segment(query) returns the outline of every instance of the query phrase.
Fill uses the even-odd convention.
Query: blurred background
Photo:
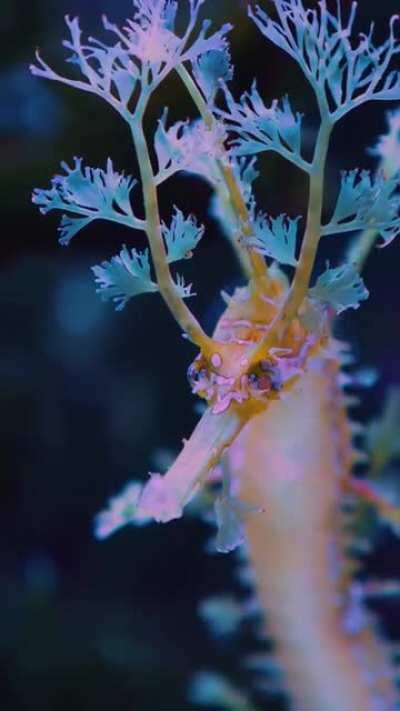
[[[132,12],[130,0],[1,0],[0,115],[1,258],[0,307],[3,344],[0,353],[1,390],[0,559],[0,694],[2,711],[106,711],[154,711],[165,707],[180,711],[192,708],[184,693],[193,670],[207,668],[226,672],[236,683],[246,683],[239,654],[252,645],[251,629],[231,644],[215,644],[195,613],[200,600],[207,595],[239,589],[232,576],[233,556],[208,556],[204,551],[211,529],[189,518],[164,526],[125,529],[101,544],[92,537],[92,517],[128,480],[161,468],[191,432],[198,416],[186,382],[186,369],[196,352],[183,338],[159,297],[138,297],[120,314],[96,296],[90,266],[112,257],[131,236],[121,227],[96,221],[64,249],[57,244],[58,215],[41,216],[29,199],[33,187],[46,187],[62,161],[81,155],[89,165],[103,165],[110,155],[117,169],[137,174],[126,125],[99,99],[30,77],[28,66],[38,45],[52,65],[62,68],[65,13],[79,15],[86,33],[101,36],[100,13],[120,22]],[[400,251],[397,243],[372,257],[364,275],[372,297],[359,311],[343,318],[339,334],[351,340],[360,364],[376,367],[380,376],[376,385],[363,394],[362,420],[379,409],[387,384],[400,381]],[[202,181],[180,175],[161,188],[162,216],[169,217],[174,201],[185,212],[192,212],[207,225],[206,235],[184,270],[199,296],[190,304],[210,331],[223,308],[220,289],[231,291],[242,279],[216,222],[207,215],[210,188]],[[269,46],[247,20],[244,0],[208,2],[204,11],[218,24],[229,19],[237,24],[232,40],[236,92],[248,87],[254,75],[266,100],[289,93],[296,108],[308,115],[306,139],[310,147],[315,133],[316,117],[310,93],[295,65],[276,49]],[[385,106],[375,104],[349,115],[336,131],[331,155],[327,208],[333,202],[340,169],[375,166],[365,151],[385,129]],[[279,158],[264,153],[256,189],[261,207],[273,213],[287,212],[294,216],[304,212],[306,194],[303,176]],[[149,111],[148,125],[150,133],[165,104],[170,106],[173,120],[195,115],[182,87],[173,78],[162,86]],[[381,533],[376,554],[366,557],[367,568],[376,575],[398,576],[399,543],[386,530]],[[363,0],[360,19],[375,19],[378,35],[383,37],[388,17],[398,8],[396,0]],[[379,607],[386,635],[400,635],[399,609],[394,601]],[[261,708],[286,710],[283,699],[260,701]],[[320,258],[335,257],[336,242]]]

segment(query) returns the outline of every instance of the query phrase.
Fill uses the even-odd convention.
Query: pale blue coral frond
[[[379,231],[384,245],[389,244],[400,232],[400,172],[387,180],[382,173],[374,175],[369,171],[352,170],[342,173],[340,190],[333,215],[329,223],[322,228],[322,234],[326,235],[372,228]]]
[[[136,229],[145,229],[145,223],[133,214],[130,198],[131,193],[138,182],[131,177],[114,171],[112,161],[108,158],[106,170],[84,166],[82,158],[75,158],[72,167],[65,163],[61,164],[65,174],[58,174],[52,180],[52,185],[50,189],[35,189],[32,198],[33,203],[39,206],[41,212],[45,214],[52,210],[68,211],[70,215],[63,215],[60,227],[61,236],[60,242],[66,246],[72,237],[81,229],[95,219],[111,220]]]
[[[234,597],[225,595],[225,596],[212,597],[204,599],[199,605],[199,613],[202,619],[206,622],[212,633],[215,637],[228,636],[236,633],[243,619],[243,612],[242,607]]]
[[[188,122],[180,121],[167,128],[168,114],[169,112],[166,106],[158,123],[154,136],[154,146],[157,158],[159,175],[165,173],[171,166],[179,166],[184,158],[184,147],[190,125]],[[162,182],[159,178],[158,182]]]
[[[400,109],[387,113],[387,119],[388,131],[380,137],[376,146],[369,150],[369,153],[379,158],[383,172],[386,178],[391,178],[397,174],[400,174]]]
[[[158,186],[180,170],[198,174],[207,179],[212,171],[210,163],[221,156],[221,148],[225,133],[221,126],[216,125],[211,129],[207,128],[202,121],[179,121],[167,128],[168,110],[166,107],[159,121],[154,137],[154,145],[158,166],[158,170],[155,180]]]
[[[365,437],[366,450],[369,456],[371,473],[374,477],[379,476],[384,473],[386,467],[396,459],[400,459],[400,385],[393,385],[387,391],[383,410],[379,417],[375,418],[368,423],[366,428]]]
[[[254,598],[239,599],[232,595],[216,595],[202,600],[199,605],[199,613],[201,617],[207,624],[212,634],[216,637],[223,637],[233,635],[238,632],[243,622],[247,620],[256,619],[260,616],[260,608]]]
[[[245,541],[245,535],[243,522],[236,508],[233,504],[231,497],[225,496],[221,496],[216,499],[215,504],[215,513],[218,530],[217,536],[215,542],[215,547],[218,552],[224,553],[228,553],[234,550]]]
[[[60,82],[77,89],[96,94],[107,101],[123,116],[129,117],[128,104],[133,94],[140,76],[140,68],[120,40],[113,45],[107,45],[94,38],[89,38],[87,44],[82,44],[82,35],[78,18],[71,18],[67,15],[65,19],[70,35],[70,39],[64,40],[63,44],[71,53],[66,61],[76,67],[81,74],[80,78],[63,76],[52,69],[43,59],[37,50],[36,55],[37,64],[31,65],[30,69],[33,75],[50,80]],[[106,19],[104,23],[106,29],[109,29]]]
[[[193,64],[193,73],[208,102],[213,103],[217,93],[221,86],[221,82],[225,83],[231,80],[233,76],[233,69],[229,50],[226,46],[225,48],[212,50],[200,56]]]
[[[88,44],[82,44],[82,35],[78,17],[72,18],[66,17],[66,21],[72,39],[63,41],[63,46],[71,51],[71,55],[67,61],[77,66],[92,88],[98,93],[113,98],[123,107],[127,107],[140,75],[138,68],[130,58],[122,44],[118,41],[114,46],[109,46],[94,38],[88,38]]]
[[[125,245],[120,253],[99,265],[92,267],[98,287],[97,292],[104,301],[111,300],[115,302],[117,311],[122,310],[128,301],[135,296],[145,293],[156,292],[160,289],[157,284],[152,281],[149,261],[148,250],[140,253],[133,248],[130,252]]]
[[[198,37],[191,46],[183,51],[180,59],[180,63],[186,61],[194,62],[201,56],[214,51],[221,52],[227,52],[227,44],[226,35],[232,30],[233,26],[229,23],[224,24],[218,31],[209,36],[206,35],[211,24],[210,20],[205,20],[202,25],[202,28]]]
[[[362,278],[354,266],[350,264],[345,264],[336,268],[327,268],[325,272],[319,276],[314,287],[309,290],[309,294],[310,298],[319,302],[328,304],[339,314],[349,308],[358,309],[362,300],[368,299],[369,293]]]
[[[247,204],[251,204],[252,200],[252,190],[254,181],[260,176],[260,173],[256,167],[257,156],[250,158],[246,156],[242,156],[238,158],[233,158],[232,165],[235,176],[241,188],[241,191],[244,199]]]
[[[168,262],[170,263],[191,257],[193,251],[204,234],[204,226],[198,225],[193,215],[186,216],[176,207],[171,223],[169,227],[163,223],[162,227],[163,235],[166,245]]]
[[[398,16],[391,17],[388,38],[378,46],[373,39],[374,25],[370,26],[368,33],[357,35],[354,30],[358,3],[352,3],[346,21],[337,2],[337,13],[329,11],[327,0],[321,0],[316,9],[305,8],[302,0],[273,0],[278,19],[274,19],[259,6],[249,8],[249,14],[264,36],[286,52],[298,63],[315,90],[321,108],[329,112],[333,120],[337,120],[354,108],[370,100],[400,100],[400,72],[391,69],[392,60],[400,51],[400,44],[393,33]]]
[[[224,120],[226,126],[236,137],[232,146],[232,153],[237,156],[252,155],[267,151],[274,151],[304,170],[309,171],[311,166],[302,156],[302,114],[293,112],[288,97],[284,97],[281,101],[275,100],[268,108],[264,103],[254,82],[250,90],[242,95],[240,100],[236,103],[228,88],[224,85],[224,92],[227,106],[227,110],[216,109],[216,113]]]
[[[71,53],[67,61],[79,69],[81,78],[65,77],[57,73],[43,60],[38,51],[36,55],[37,64],[30,67],[34,75],[51,80],[59,81],[73,87],[99,95],[109,103],[125,118],[130,121],[136,110],[129,104],[139,83],[140,89],[139,94],[149,95],[174,68],[186,61],[198,61],[201,55],[216,51],[225,52],[227,45],[226,36],[232,25],[226,24],[214,33],[209,33],[210,21],[204,20],[197,35],[193,35],[203,0],[188,0],[189,9],[186,24],[181,33],[176,32],[176,19],[178,4],[173,0],[134,0],[134,18],[128,19],[122,29],[103,16],[104,29],[116,37],[114,44],[108,44],[91,37],[84,42],[78,18],[65,17],[70,37],[62,43]]]
[[[253,223],[253,235],[245,240],[247,246],[259,253],[265,255],[282,264],[293,266],[297,265],[296,255],[296,250],[298,226],[299,217],[294,219],[290,218],[286,215],[282,214],[274,218],[260,212],[256,217]]]
[[[126,525],[131,524],[140,526],[149,523],[150,519],[140,514],[137,510],[137,506],[142,490],[142,485],[138,482],[129,482],[117,496],[110,498],[107,508],[103,510],[95,517],[94,526],[94,534],[97,539],[103,540]]]
[[[260,508],[242,501],[230,494],[223,491],[216,499],[214,505],[216,524],[218,529],[215,541],[215,547],[218,552],[224,553],[228,553],[233,551],[245,542],[244,518],[248,514],[257,513],[262,512]]]
[[[59,243],[63,246],[68,246],[71,240],[83,229],[93,221],[94,217],[75,217],[67,214],[63,214],[58,229],[59,235]]]
[[[198,705],[217,707],[226,711],[255,711],[255,707],[251,703],[246,695],[223,676],[218,673],[210,671],[198,671],[191,680],[188,697],[191,702]]]
[[[144,29],[150,30],[154,24],[159,23],[173,31],[175,27],[178,5],[177,0],[133,0],[133,5],[135,9],[135,19],[140,25]],[[193,10],[197,11],[203,0],[195,0]]]
[[[176,274],[175,286],[181,298],[190,298],[196,296],[196,293],[192,291],[192,283],[186,284],[184,277],[182,275]]]
[[[283,670],[275,656],[271,653],[263,652],[259,652],[246,656],[243,661],[243,666],[253,673],[271,677],[275,677],[275,681],[277,682],[279,677],[280,685],[280,692],[283,688]]]

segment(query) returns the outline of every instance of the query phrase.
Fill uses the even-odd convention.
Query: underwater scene
[[[4,49],[0,63],[0,123],[2,211],[1,301],[3,345],[0,351],[2,474],[0,481],[1,567],[0,708],[6,711],[191,711],[394,711],[400,708],[400,24],[397,0],[115,0],[2,0],[0,26]]]

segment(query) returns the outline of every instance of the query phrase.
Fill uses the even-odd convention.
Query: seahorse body
[[[154,475],[141,494],[140,512],[166,522],[181,515],[183,506],[206,480],[210,470],[223,457],[227,457],[240,499],[265,511],[244,516],[251,564],[255,573],[259,599],[268,621],[268,634],[272,634],[285,677],[288,695],[296,711],[390,711],[395,708],[396,694],[384,643],[374,626],[373,619],[357,597],[357,583],[353,577],[357,563],[346,556],[350,533],[343,527],[342,504],[349,487],[354,457],[351,428],[340,383],[344,346],[331,336],[331,315],[322,309],[317,317],[307,312],[294,320],[260,362],[251,363],[251,350],[269,328],[288,287],[280,274],[268,282],[263,293],[246,288],[237,289],[215,329],[214,337],[221,348],[209,361],[201,354],[188,369],[193,391],[207,400],[208,406],[192,435],[165,476]]]
[[[368,711],[377,709],[392,710],[396,703],[396,693],[387,651],[371,615],[353,593],[357,588],[353,576],[357,563],[347,556],[349,536],[344,527],[342,504],[354,461],[351,426],[341,385],[341,362],[347,347],[331,336],[331,322],[329,315],[314,335],[296,318],[280,343],[283,355],[279,360],[280,368],[284,367],[284,350],[288,348],[288,358],[297,357],[300,375],[259,413],[251,417],[229,449],[228,456],[231,470],[240,487],[240,499],[259,505],[266,512],[248,516],[245,522],[250,558],[256,577],[259,598],[268,620],[268,631],[276,642],[277,654],[285,674],[288,693],[294,709],[302,711]],[[267,301],[249,293],[237,291],[217,326],[215,335],[236,348],[257,339],[274,316],[274,306],[286,291],[282,280],[273,280]]]
[[[256,575],[258,594],[268,620],[268,629],[277,644],[277,655],[282,664],[293,708],[303,711],[365,711],[375,709],[391,710],[395,707],[396,697],[392,676],[384,645],[361,603],[351,611],[351,561],[346,560],[340,508],[343,494],[343,482],[350,472],[353,459],[350,428],[339,383],[338,360],[315,356],[308,364],[307,371],[286,397],[273,403],[248,423],[230,449],[229,456],[233,472],[240,478],[241,494],[245,500],[255,501],[265,509],[265,513],[248,517],[246,528],[251,562]]]

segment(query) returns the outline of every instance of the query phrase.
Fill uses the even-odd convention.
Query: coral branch
[[[207,336],[194,316],[184,302],[172,278],[168,263],[168,259],[162,233],[162,227],[159,213],[157,192],[146,139],[144,134],[142,122],[142,114],[139,114],[136,120],[131,125],[133,139],[137,154],[142,183],[148,237],[159,289],[169,308],[184,332],[203,352],[209,354],[212,350],[213,341]]]
[[[224,180],[229,196],[231,206],[236,216],[244,237],[251,236],[253,233],[250,214],[232,168],[227,159],[217,159],[217,166]],[[183,64],[177,67],[177,72],[187,89],[199,111],[206,126],[211,130],[215,125],[215,119],[202,94],[188,71]],[[249,277],[253,277],[257,279],[266,277],[266,267],[264,259],[260,255],[253,253],[249,253],[236,238],[234,241],[234,246],[243,265]]]
[[[271,325],[270,329],[266,335],[255,347],[251,354],[251,361],[256,362],[278,341],[290,323],[297,314],[302,303],[307,294],[321,235],[321,220],[323,199],[325,168],[332,129],[332,125],[327,116],[323,116],[314,154],[312,169],[310,175],[309,200],[307,223],[297,267],[289,293],[282,308]]]

